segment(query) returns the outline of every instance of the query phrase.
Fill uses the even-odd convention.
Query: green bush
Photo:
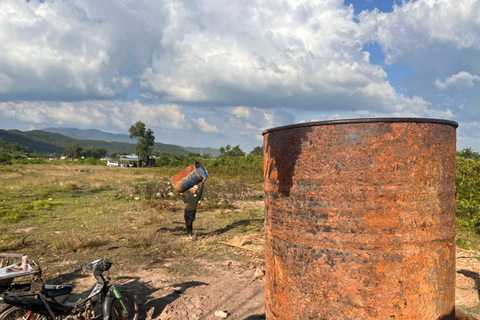
[[[457,245],[463,248],[468,249],[480,245],[480,185],[480,161],[467,158],[463,156],[457,156],[456,179],[455,183],[456,189],[456,211]]]

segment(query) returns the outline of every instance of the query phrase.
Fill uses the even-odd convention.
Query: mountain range
[[[0,139],[8,142],[12,142],[29,147],[34,150],[40,153],[62,153],[68,143],[77,142],[84,150],[93,147],[106,149],[108,154],[123,153],[131,154],[135,153],[136,139],[131,139],[128,135],[122,134],[114,134],[98,130],[84,130],[72,128],[48,128],[40,130],[25,131],[13,130],[0,130]],[[155,151],[187,156],[190,153],[196,153],[209,154],[213,156],[219,156],[220,150],[213,148],[185,147],[155,142],[152,150]]]

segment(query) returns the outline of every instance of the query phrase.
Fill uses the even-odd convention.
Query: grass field
[[[263,256],[263,201],[257,198],[238,201],[226,199],[220,189],[229,189],[219,181],[212,185],[207,179],[204,198],[199,206],[194,228],[198,235],[194,243],[185,241],[183,210],[184,206],[178,193],[169,194],[172,190],[169,184],[170,177],[176,172],[162,170],[158,168],[111,168],[104,166],[60,165],[14,165],[0,167],[0,230],[0,252],[15,252],[27,254],[45,269],[50,268],[53,273],[70,264],[79,265],[100,257],[109,258],[118,263],[124,272],[136,269],[141,265],[158,263],[165,259],[176,258],[179,267],[171,269],[181,274],[189,271],[181,267],[184,260],[205,259],[242,259],[242,255],[237,255],[230,248],[241,247],[247,252]],[[249,188],[243,185],[230,182],[228,186],[238,193]],[[158,197],[160,192],[165,197]]]

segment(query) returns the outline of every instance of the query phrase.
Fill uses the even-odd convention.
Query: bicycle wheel
[[[111,309],[110,318],[112,320],[137,320],[138,316],[138,306],[136,301],[133,295],[127,292],[121,291],[122,298],[121,300],[116,298],[113,300]],[[123,306],[122,304],[123,301]]]
[[[28,318],[30,320],[39,320],[43,318],[43,315],[32,313],[30,315],[26,314],[29,312],[26,309],[17,307],[11,307],[5,311],[0,314],[0,320],[20,320]]]

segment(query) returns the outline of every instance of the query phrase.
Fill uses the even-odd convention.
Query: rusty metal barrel
[[[455,319],[455,187],[456,165],[456,122],[438,119],[404,118],[380,118],[313,122],[274,128],[264,131],[265,219],[266,241],[266,319],[416,319],[439,320]]]
[[[204,179],[208,179],[208,173],[205,167],[198,161],[193,164],[182,170],[173,176],[171,177],[171,181],[172,185],[176,191],[182,193],[199,183]]]

